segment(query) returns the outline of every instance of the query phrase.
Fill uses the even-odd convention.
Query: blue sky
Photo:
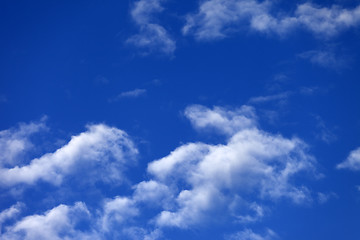
[[[0,69],[0,237],[5,240],[62,239],[206,239],[247,240],[358,239],[360,235],[360,81],[360,0],[309,1],[214,0],[192,1],[149,0],[127,1],[102,0],[72,1],[4,1],[0,3],[1,30]]]

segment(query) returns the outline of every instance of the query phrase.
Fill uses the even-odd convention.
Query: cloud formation
[[[244,231],[238,232],[227,237],[226,240],[266,240],[277,239],[277,237],[276,233],[269,229],[267,229],[266,233],[263,235],[262,235],[255,233],[250,229],[245,229]]]
[[[308,153],[306,144],[298,138],[288,138],[261,130],[258,125],[254,108],[247,106],[231,109],[220,107],[207,108],[201,105],[191,105],[185,109],[185,114],[196,130],[213,131],[224,134],[225,142],[217,144],[210,144],[203,142],[192,142],[180,145],[166,156],[149,163],[147,168],[148,178],[132,186],[127,193],[122,195],[117,192],[110,196],[102,196],[94,202],[88,199],[72,199],[73,203],[65,204],[61,202],[42,214],[34,214],[18,219],[19,206],[15,205],[0,213],[2,221],[12,218],[16,223],[7,223],[5,231],[0,233],[2,239],[8,240],[27,239],[144,239],[153,240],[162,238],[164,228],[172,227],[187,229],[217,222],[231,222],[241,224],[258,222],[269,213],[269,205],[280,200],[298,204],[311,201],[311,193],[306,187],[296,181],[298,175],[305,173],[315,174],[315,159]],[[9,188],[18,184],[28,184],[33,187],[41,180],[54,184],[60,189],[65,185],[77,184],[76,177],[80,176],[83,182],[91,182],[97,179],[109,186],[123,178],[122,173],[127,163],[133,161],[137,154],[137,150],[130,138],[124,131],[102,124],[88,126],[87,131],[75,136],[65,145],[53,153],[48,153],[24,166],[9,168],[2,168],[0,172],[1,188]],[[230,236],[230,239],[270,239],[272,232],[260,235],[248,230]],[[64,180],[71,174],[71,182]],[[97,187],[90,184],[91,189]]]
[[[177,190],[176,204],[172,209],[162,211],[157,220],[158,226],[172,226],[185,228],[202,223],[208,220],[213,213],[220,212],[225,212],[241,220],[251,220],[260,218],[263,214],[263,207],[261,203],[264,199],[273,201],[284,198],[299,204],[310,199],[309,190],[305,187],[292,184],[292,179],[302,171],[314,171],[314,158],[306,152],[306,144],[297,138],[287,139],[279,135],[274,135],[263,131],[251,124],[252,120],[240,112],[221,111],[216,107],[212,110],[201,106],[187,108],[186,114],[193,121],[195,126],[211,127],[219,127],[219,121],[213,121],[215,115],[224,125],[223,130],[232,129],[232,133],[225,144],[214,145],[203,143],[190,143],[182,145],[174,150],[167,156],[149,164],[148,171],[154,176],[156,180],[169,186],[177,186],[181,183],[185,183],[186,188]],[[235,124],[229,119],[237,119]],[[248,109],[245,105],[242,109]]]
[[[337,165],[337,168],[340,169],[347,169],[355,171],[359,171],[360,169],[360,147],[356,149],[352,151],[351,151],[349,155],[345,161]]]
[[[102,124],[96,125],[89,125],[87,131],[71,138],[70,142],[53,153],[46,154],[39,158],[33,159],[30,163],[26,165],[0,169],[0,177],[1,181],[0,186],[11,186],[19,184],[35,184],[37,181],[42,180],[59,186],[63,180],[67,175],[82,172],[81,176],[87,175],[91,180],[99,179],[106,181],[121,180],[122,171],[127,162],[136,156],[137,150],[134,145],[125,132],[116,128],[110,127]],[[103,171],[98,171],[99,167]]]
[[[213,129],[217,131],[222,133],[231,135],[242,129],[254,127],[256,124],[256,116],[253,108],[249,106],[243,106],[239,108],[234,110],[230,110],[220,107],[215,107],[211,109],[201,105],[191,105],[186,108],[184,114],[188,118],[195,129],[202,130],[206,130]]]
[[[164,10],[161,4],[164,0],[138,0],[134,5],[131,11],[131,16],[134,21],[139,28],[139,33],[130,37],[126,42],[136,46],[144,50],[146,54],[152,52],[159,52],[168,55],[172,55],[176,48],[176,43],[169,35],[165,28],[156,22],[154,18],[154,15],[163,11]]]
[[[303,29],[308,31],[319,37],[323,37],[328,38],[336,35],[342,31],[349,28],[358,26],[360,22],[360,5],[353,9],[344,9],[335,5],[329,8],[325,7],[321,7],[311,3],[307,3],[299,4],[293,13],[287,14],[274,10],[273,3],[269,1],[245,0],[208,0],[200,3],[199,9],[196,13],[187,15],[186,23],[182,30],[184,34],[194,35],[197,40],[209,40],[225,38],[233,32],[236,32],[244,28],[257,32],[269,34],[274,34],[283,37],[295,29]]]
[[[137,88],[137,89],[132,90],[120,93],[120,94],[115,97],[111,99],[109,99],[109,102],[118,101],[121,99],[126,98],[136,98],[146,94],[147,90],[145,89],[141,89]]]
[[[292,93],[293,92],[284,92],[282,93],[281,93],[273,95],[263,96],[253,97],[249,99],[249,103],[255,104],[260,103],[262,103],[274,101],[286,102],[286,101]]]
[[[0,131],[0,167],[7,166],[13,166],[19,163],[22,155],[28,150],[32,148],[33,146],[30,139],[32,135],[38,133],[47,129],[45,122],[46,118],[44,117],[38,122],[32,122],[27,124],[23,123],[19,124],[18,128],[12,128],[5,130]]]
[[[2,239],[7,240],[21,239],[30,240],[41,240],[52,239],[56,240],[67,239],[98,239],[93,234],[85,233],[79,229],[77,225],[81,220],[89,218],[90,214],[85,204],[78,202],[73,206],[60,205],[48,211],[41,215],[34,215],[28,216],[19,221],[14,225],[8,228],[5,234],[1,235]]]

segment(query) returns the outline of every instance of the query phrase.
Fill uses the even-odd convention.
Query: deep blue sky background
[[[360,235],[360,193],[355,186],[360,184],[360,173],[336,169],[336,165],[345,160],[351,151],[360,146],[360,67],[360,25],[340,31],[335,37],[323,38],[303,29],[294,30],[288,36],[280,37],[249,31],[245,27],[223,39],[200,41],[191,36],[182,36],[181,29],[185,22],[184,15],[197,12],[198,1],[168,1],[163,4],[165,9],[156,19],[176,41],[176,50],[170,55],[154,51],[144,55],[142,49],[127,43],[127,39],[139,31],[130,14],[134,2],[109,0],[73,1],[13,1],[3,0],[0,4],[0,97],[0,130],[15,128],[20,122],[27,123],[40,120],[45,115],[48,131],[43,136],[31,138],[37,149],[29,152],[22,161],[27,162],[48,152],[52,152],[68,142],[71,136],[84,132],[86,124],[103,123],[126,131],[132,138],[139,150],[138,164],[130,167],[127,176],[132,184],[149,179],[146,169],[148,163],[167,155],[182,143],[202,141],[208,143],[225,143],[223,136],[196,132],[183,114],[184,109],[191,104],[199,104],[209,107],[220,106],[232,109],[245,104],[254,106],[262,129],[289,138],[296,136],[308,144],[310,153],[317,159],[317,170],[324,175],[319,179],[309,176],[299,178],[300,185],[306,185],[314,194],[314,200],[310,203],[297,205],[287,200],[280,200],[271,205],[270,213],[259,222],[246,225],[230,223],[196,227],[184,230],[173,228],[163,230],[165,239],[222,239],[224,235],[247,228],[260,233],[268,228],[277,233],[279,239],[357,239]],[[35,190],[27,187],[21,197],[8,197],[6,188],[1,189],[0,210],[4,210],[19,201],[28,205],[19,219],[28,215],[41,214],[62,202],[41,204],[44,194],[57,192],[51,184],[39,183]],[[329,64],[314,63],[301,56],[302,53],[315,50],[327,51],[335,55],[336,62]],[[350,9],[359,5],[360,1],[312,1],[323,7],[329,7],[334,4]],[[103,186],[106,197],[131,194],[131,188],[125,186],[114,188]],[[285,99],[258,102],[250,101],[253,97],[278,95],[283,93],[287,94]],[[146,89],[145,93],[135,97],[116,97],[120,94],[135,89]],[[296,4],[280,1],[276,6],[286,12],[294,11]],[[316,192],[330,193],[330,199],[321,205],[316,199]],[[80,194],[62,203],[71,205],[82,198]],[[324,133],[330,136],[327,142],[321,139]],[[145,222],[149,219],[145,218],[138,221]]]

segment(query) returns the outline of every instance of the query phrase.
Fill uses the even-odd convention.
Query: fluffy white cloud
[[[25,217],[12,226],[7,228],[7,230],[1,237],[1,239],[8,240],[43,240],[52,239],[56,240],[65,239],[99,239],[93,234],[85,233],[78,229],[77,230],[77,225],[81,220],[90,218],[90,214],[85,204],[78,202],[74,206],[60,205],[46,212],[42,215],[33,215]]]
[[[16,166],[12,168],[1,168],[0,171],[1,186],[10,186],[22,183],[27,184],[33,184],[40,180],[46,181],[55,184],[60,184],[65,176],[76,173],[80,177],[86,176],[89,181],[95,180],[112,181],[116,180],[120,181],[122,177],[122,170],[127,163],[133,160],[137,153],[137,149],[135,148],[133,143],[124,131],[101,124],[88,126],[88,130],[77,136],[73,136],[70,142],[53,153],[46,154],[39,158],[32,160],[28,165],[20,166]]]
[[[21,155],[28,150],[33,146],[29,138],[34,134],[47,129],[45,123],[46,118],[42,118],[40,122],[32,122],[27,124],[21,123],[18,128],[13,128],[5,130],[0,131],[0,167],[5,166],[13,166],[19,163]]]
[[[21,219],[13,224],[8,220],[19,212],[19,206],[14,206],[0,213],[0,220],[8,224],[0,238],[5,240],[62,239],[156,239],[162,238],[162,228],[168,226],[186,228],[215,221],[229,220],[233,222],[246,223],[259,221],[269,212],[268,203],[284,199],[298,204],[310,199],[309,190],[297,182],[296,176],[303,172],[313,173],[315,160],[307,151],[307,145],[298,138],[286,138],[277,134],[272,134],[259,129],[253,107],[245,106],[231,110],[220,107],[209,108],[199,105],[192,105],[185,109],[185,115],[196,129],[207,131],[216,131],[224,134],[225,142],[218,144],[210,144],[199,142],[183,144],[166,156],[150,163],[147,170],[150,178],[134,185],[132,194],[125,196],[108,196],[98,198],[95,203],[85,198],[73,206],[61,204],[43,214],[31,215]],[[36,184],[40,179],[63,187],[80,182],[91,182],[97,180],[117,182],[123,178],[122,173],[127,163],[136,157],[138,151],[126,133],[116,128],[99,124],[88,126],[87,131],[75,136],[64,146],[53,153],[48,153],[26,165],[0,169],[1,187],[11,187],[17,184]],[[272,234],[259,235],[249,230],[235,234],[233,239],[267,239]],[[93,215],[87,210],[87,206],[93,211]],[[69,175],[72,181],[65,181]]]
[[[19,202],[14,205],[11,206],[11,207],[4,210],[0,212],[0,235],[2,231],[2,224],[8,220],[12,219],[18,215],[23,207],[24,204]]]
[[[183,29],[184,34],[193,34],[198,40],[206,40],[217,39],[226,37],[229,33],[240,30],[244,26],[252,30],[265,33],[274,33],[278,35],[283,36],[296,28],[303,28],[313,33],[318,36],[329,37],[334,35],[347,28],[358,26],[360,22],[360,6],[353,9],[343,9],[337,5],[330,8],[320,7],[311,3],[307,3],[299,4],[293,14],[285,15],[282,13],[272,14],[275,10],[270,1],[242,0],[208,0],[201,3],[198,12],[187,16],[187,22]]]
[[[152,204],[152,206],[156,205],[160,205],[165,206],[167,202],[172,195],[171,191],[167,185],[166,187],[166,185],[153,180],[149,180],[151,181],[145,181],[141,182],[135,186],[135,190],[133,196],[134,201],[139,203],[143,202],[144,203],[148,203]]]
[[[113,229],[115,225],[117,225],[121,224],[135,216],[139,215],[139,211],[135,204],[135,202],[131,199],[124,197],[117,197],[114,199],[110,199],[106,200],[104,206],[103,215],[101,219],[101,225],[102,231],[108,232],[109,231]]]
[[[345,161],[337,165],[337,168],[340,169],[349,169],[355,171],[359,171],[360,169],[360,147],[356,149],[352,151],[351,151],[349,155]]]
[[[200,105],[192,105],[187,107],[185,111],[185,116],[190,120],[192,124],[195,128],[200,130],[205,129],[213,129],[222,133],[231,135],[242,129],[252,127],[256,125],[256,118],[253,107],[247,106],[243,106],[240,108],[233,110],[228,110],[224,108],[220,107],[214,107],[213,110]]]
[[[112,199],[105,199],[99,208],[92,215],[84,202],[78,202],[71,206],[62,204],[51,209],[42,214],[30,215],[19,220],[12,225],[6,227],[4,233],[0,232],[0,238],[7,240],[18,240],[65,239],[69,240],[76,239],[88,240],[99,239],[112,239],[116,238],[127,239],[156,239],[161,235],[161,231],[157,229],[152,231],[138,227],[131,226],[132,219],[140,214],[135,201],[129,198],[118,196]],[[0,223],[10,217],[14,217],[19,211],[23,204],[17,204],[6,210],[0,214]]]
[[[306,152],[306,144],[296,138],[288,139],[281,136],[268,133],[256,128],[241,111],[237,113],[223,110],[219,112],[219,108],[209,109],[198,105],[194,109],[201,109],[199,116],[197,115],[186,114],[194,123],[195,127],[218,127],[222,129],[231,129],[233,133],[225,144],[212,145],[203,143],[191,143],[180,146],[167,156],[149,164],[148,171],[159,181],[170,186],[178,186],[179,191],[175,200],[177,206],[170,210],[165,210],[157,217],[157,225],[162,226],[175,226],[183,228],[206,221],[208,215],[218,211],[226,211],[236,216],[241,221],[252,221],[259,218],[263,215],[263,210],[261,205],[255,202],[265,200],[276,200],[282,198],[288,198],[296,203],[300,203],[309,199],[309,192],[306,187],[294,185],[292,180],[300,171],[314,171],[314,159]],[[228,207],[237,205],[248,206],[240,208]],[[217,119],[227,119],[224,121],[214,121],[214,115]],[[229,121],[230,116],[237,121]],[[240,200],[245,203],[235,203]],[[237,208],[241,211],[233,211]]]
[[[148,52],[160,52],[165,54],[172,55],[176,48],[176,43],[169,35],[164,27],[155,22],[154,18],[154,14],[162,12],[164,8],[160,5],[164,0],[140,0],[135,3],[133,8],[131,12],[131,16],[139,28],[139,33],[129,38],[127,42],[132,44],[140,48],[147,49]]]

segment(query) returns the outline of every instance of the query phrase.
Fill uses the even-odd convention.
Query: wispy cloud
[[[111,102],[119,101],[120,99],[127,98],[136,98],[146,94],[147,90],[145,89],[137,89],[139,88],[132,90],[124,92],[121,93],[116,96],[108,100]]]
[[[134,97],[138,97],[146,93],[146,89],[136,89],[129,91],[120,93],[120,94],[117,96],[121,98],[126,97],[124,98],[128,97],[132,98]]]
[[[161,4],[164,0],[138,0],[134,5],[131,11],[131,15],[134,21],[139,28],[139,33],[130,37],[126,42],[142,49],[144,54],[155,52],[159,52],[168,55],[172,55],[176,49],[176,45],[175,41],[171,38],[165,28],[156,22],[154,18],[154,15],[163,11],[164,10]]]
[[[303,59],[309,60],[312,64],[320,66],[326,68],[330,68],[334,70],[339,70],[345,67],[346,67],[347,63],[345,59],[345,56],[341,56],[341,55],[336,53],[334,48],[333,47],[329,47],[321,50],[312,50],[301,53],[297,55],[299,57]]]
[[[293,13],[285,14],[276,11],[274,4],[268,1],[261,2],[254,0],[208,0],[201,3],[197,13],[188,15],[186,24],[183,29],[183,34],[192,34],[199,40],[206,40],[217,39],[227,37],[230,33],[238,31],[245,26],[253,31],[258,32],[277,35],[283,37],[296,29],[304,29],[311,32],[317,36],[328,38],[333,36],[345,29],[358,26],[360,22],[360,6],[353,9],[345,9],[335,5],[329,8],[320,6],[310,3],[299,4]]]
[[[109,83],[109,79],[102,75],[99,75],[95,77],[94,82],[97,84],[107,84]]]
[[[249,103],[253,103],[254,104],[258,103],[262,103],[274,101],[286,101],[286,99],[293,93],[289,92],[283,92],[285,93],[281,93],[273,95],[262,96],[254,97],[250,98]]]
[[[335,141],[336,141],[337,137],[336,136],[333,132],[333,131],[328,128],[325,123],[323,119],[319,116],[315,116],[315,118],[317,122],[317,127],[319,131],[320,132],[316,133],[316,137],[324,142],[329,144]]]
[[[317,199],[320,204],[324,204],[330,200],[332,198],[336,198],[338,197],[337,194],[333,193],[334,192],[327,193],[323,193],[319,192],[317,198]]]
[[[238,232],[226,237],[225,239],[228,240],[265,240],[278,239],[277,236],[277,234],[273,231],[269,229],[268,228],[264,234],[255,233],[250,229],[245,229],[244,231]]]

